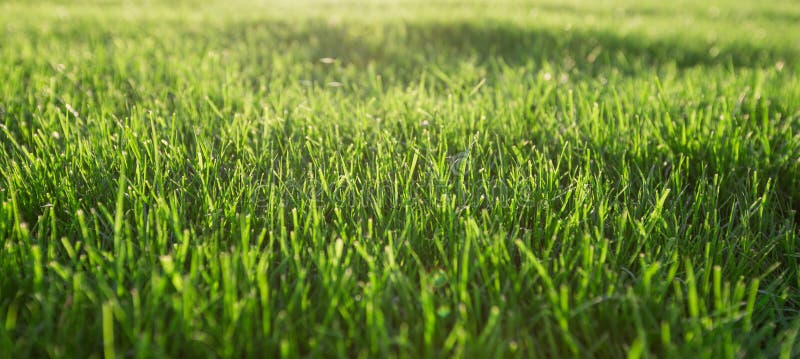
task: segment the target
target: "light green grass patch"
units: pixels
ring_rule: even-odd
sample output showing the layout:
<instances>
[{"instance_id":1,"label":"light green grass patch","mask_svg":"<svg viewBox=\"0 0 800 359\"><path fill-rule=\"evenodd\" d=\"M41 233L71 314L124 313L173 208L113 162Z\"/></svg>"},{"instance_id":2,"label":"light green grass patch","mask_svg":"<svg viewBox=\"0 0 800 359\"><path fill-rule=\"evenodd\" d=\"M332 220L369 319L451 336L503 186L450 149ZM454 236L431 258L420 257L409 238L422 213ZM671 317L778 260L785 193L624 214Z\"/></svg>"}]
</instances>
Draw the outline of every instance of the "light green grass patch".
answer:
<instances>
[{"instance_id":1,"label":"light green grass patch","mask_svg":"<svg viewBox=\"0 0 800 359\"><path fill-rule=\"evenodd\" d=\"M0 3L0 357L240 357L244 356L455 357L792 357L798 355L800 176L800 9L791 1L760 2L552 1L354 1L253 2L7 1Z\"/></svg>"}]
</instances>

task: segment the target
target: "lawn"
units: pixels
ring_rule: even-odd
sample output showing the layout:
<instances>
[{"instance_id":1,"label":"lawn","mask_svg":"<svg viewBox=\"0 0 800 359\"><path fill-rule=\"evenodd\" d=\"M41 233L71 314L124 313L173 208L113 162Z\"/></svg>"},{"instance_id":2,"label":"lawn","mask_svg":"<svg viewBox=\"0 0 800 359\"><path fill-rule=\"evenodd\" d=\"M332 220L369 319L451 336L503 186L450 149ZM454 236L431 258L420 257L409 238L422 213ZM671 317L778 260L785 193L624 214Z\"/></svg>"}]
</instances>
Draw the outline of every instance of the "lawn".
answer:
<instances>
[{"instance_id":1,"label":"lawn","mask_svg":"<svg viewBox=\"0 0 800 359\"><path fill-rule=\"evenodd\" d=\"M136 357L475 357L678 357L682 358L797 357L800 353L800 3L791 0L759 1L420 0L186 1L4 1L0 1L0 357Z\"/></svg>"}]
</instances>

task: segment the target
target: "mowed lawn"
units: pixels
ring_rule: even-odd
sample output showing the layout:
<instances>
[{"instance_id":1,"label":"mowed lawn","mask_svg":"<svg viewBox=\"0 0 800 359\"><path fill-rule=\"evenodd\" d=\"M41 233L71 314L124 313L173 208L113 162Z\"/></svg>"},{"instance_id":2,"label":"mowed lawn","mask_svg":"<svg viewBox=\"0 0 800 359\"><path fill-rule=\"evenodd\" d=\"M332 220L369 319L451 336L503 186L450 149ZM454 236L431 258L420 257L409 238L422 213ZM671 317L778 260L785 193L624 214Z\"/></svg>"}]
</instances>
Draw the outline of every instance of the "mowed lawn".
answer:
<instances>
[{"instance_id":1,"label":"mowed lawn","mask_svg":"<svg viewBox=\"0 0 800 359\"><path fill-rule=\"evenodd\" d=\"M422 1L319 0L309 1L5 1L0 1L0 357L135 357L477 357L676 357L680 358L797 357L800 353L800 6L796 1L577 1Z\"/></svg>"}]
</instances>

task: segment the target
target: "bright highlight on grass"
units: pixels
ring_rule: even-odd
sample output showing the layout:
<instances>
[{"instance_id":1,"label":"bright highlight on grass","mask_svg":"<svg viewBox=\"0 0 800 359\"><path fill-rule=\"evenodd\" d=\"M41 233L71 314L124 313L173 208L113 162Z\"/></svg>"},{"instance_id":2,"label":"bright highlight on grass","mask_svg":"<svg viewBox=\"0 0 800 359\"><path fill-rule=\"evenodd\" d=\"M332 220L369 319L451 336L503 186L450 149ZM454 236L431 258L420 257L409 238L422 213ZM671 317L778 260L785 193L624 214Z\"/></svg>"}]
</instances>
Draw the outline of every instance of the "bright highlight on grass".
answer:
<instances>
[{"instance_id":1,"label":"bright highlight on grass","mask_svg":"<svg viewBox=\"0 0 800 359\"><path fill-rule=\"evenodd\" d=\"M292 2L5 1L0 3L0 357L363 357L795 357L800 355L800 37L800 9L794 1L551 1L316 1Z\"/></svg>"}]
</instances>

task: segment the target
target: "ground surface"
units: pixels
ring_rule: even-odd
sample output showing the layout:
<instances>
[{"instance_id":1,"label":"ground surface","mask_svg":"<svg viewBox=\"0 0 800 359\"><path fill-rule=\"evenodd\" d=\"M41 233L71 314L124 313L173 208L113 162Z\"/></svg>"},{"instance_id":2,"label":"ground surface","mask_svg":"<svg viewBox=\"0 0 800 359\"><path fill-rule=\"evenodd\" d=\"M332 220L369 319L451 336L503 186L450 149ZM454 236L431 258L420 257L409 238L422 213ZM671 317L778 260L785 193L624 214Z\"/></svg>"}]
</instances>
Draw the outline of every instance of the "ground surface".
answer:
<instances>
[{"instance_id":1,"label":"ground surface","mask_svg":"<svg viewBox=\"0 0 800 359\"><path fill-rule=\"evenodd\" d=\"M620 1L388 1L287 1L283 4L119 1L0 2L0 357L296 356L521 357L718 357L798 355L800 298L800 5L795 1L704 2Z\"/></svg>"}]
</instances>

